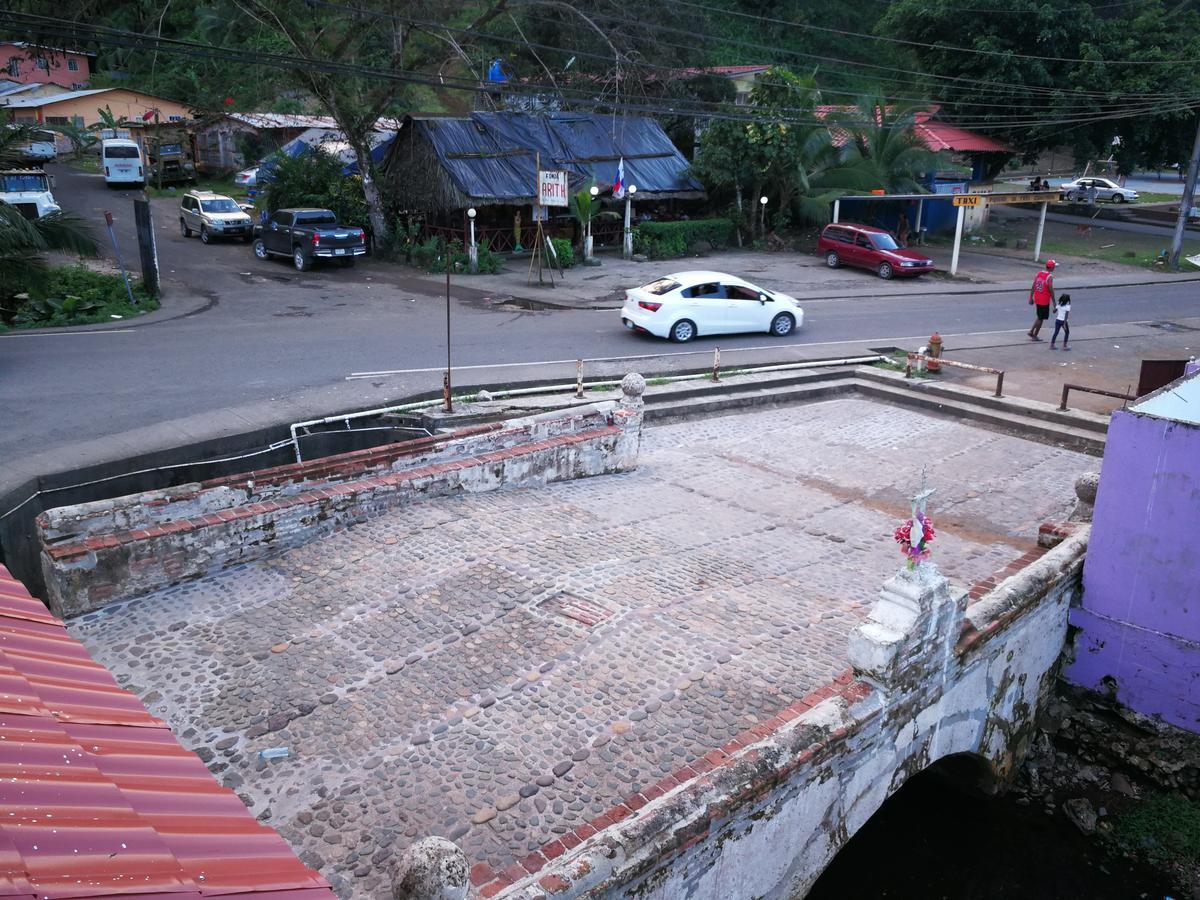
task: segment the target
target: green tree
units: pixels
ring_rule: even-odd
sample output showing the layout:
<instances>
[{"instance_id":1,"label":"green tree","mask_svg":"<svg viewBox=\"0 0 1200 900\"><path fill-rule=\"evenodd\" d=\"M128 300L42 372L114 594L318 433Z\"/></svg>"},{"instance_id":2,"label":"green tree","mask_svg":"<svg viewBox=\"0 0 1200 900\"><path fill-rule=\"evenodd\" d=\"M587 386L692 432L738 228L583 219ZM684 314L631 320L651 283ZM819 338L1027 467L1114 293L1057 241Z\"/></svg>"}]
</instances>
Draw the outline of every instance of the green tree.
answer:
<instances>
[{"instance_id":1,"label":"green tree","mask_svg":"<svg viewBox=\"0 0 1200 900\"><path fill-rule=\"evenodd\" d=\"M1042 150L1068 142L1067 126L1058 122L1096 114L1096 105L1089 96L1070 94L1072 64L1063 62L1061 57L1075 57L1095 40L1098 27L1090 6L1071 0L971 0L969 12L964 12L962 0L895 0L877 24L875 33L918 43L908 51L909 67L940 77L929 79L916 78L911 89L921 90L944 105L953 120L988 132L1013 145L1026 157L1033 158Z\"/></svg>"},{"instance_id":2,"label":"green tree","mask_svg":"<svg viewBox=\"0 0 1200 900\"><path fill-rule=\"evenodd\" d=\"M334 155L315 149L294 158L282 155L273 163L264 191L264 205L269 212L289 207L312 207L331 209L337 216L340 224L369 227L369 215L360 179L343 174L344 164Z\"/></svg>"},{"instance_id":3,"label":"green tree","mask_svg":"<svg viewBox=\"0 0 1200 900\"><path fill-rule=\"evenodd\" d=\"M852 136L839 166L829 171L823 181L824 186L840 188L861 192L884 190L890 193L919 193L924 191L923 177L936 170L941 162L939 155L931 151L920 141L913 128L918 109L911 106L891 105L881 96L869 95L860 99L855 109L835 119Z\"/></svg>"}]
</instances>

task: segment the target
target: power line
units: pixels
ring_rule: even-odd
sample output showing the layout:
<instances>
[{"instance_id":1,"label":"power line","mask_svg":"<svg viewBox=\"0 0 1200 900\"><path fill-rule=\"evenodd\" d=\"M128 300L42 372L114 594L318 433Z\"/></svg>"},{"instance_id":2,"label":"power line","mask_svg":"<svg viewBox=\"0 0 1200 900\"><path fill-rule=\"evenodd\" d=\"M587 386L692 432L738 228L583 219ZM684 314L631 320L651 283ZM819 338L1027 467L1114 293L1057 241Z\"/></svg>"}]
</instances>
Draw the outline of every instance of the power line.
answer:
<instances>
[{"instance_id":1,"label":"power line","mask_svg":"<svg viewBox=\"0 0 1200 900\"><path fill-rule=\"evenodd\" d=\"M1137 66L1150 65L1200 65L1200 59L1164 60L1115 60L1089 59L1016 53L1009 51L976 49L946 44L936 44L820 26L739 12L706 5L688 0L672 0L675 4L712 12L754 20L759 22L782 25L803 30L922 48L990 56L1045 61Z\"/></svg>"},{"instance_id":2,"label":"power line","mask_svg":"<svg viewBox=\"0 0 1200 900\"><path fill-rule=\"evenodd\" d=\"M28 20L37 20L41 33L77 40L81 37L102 44L131 49L153 48L182 55L287 69L317 69L331 73L394 80L450 90L478 93L561 94L570 102L584 108L673 115L690 115L706 118L753 122L762 120L751 110L741 114L736 108L699 101L676 102L667 106L653 103L608 101L582 91L534 82L506 82L503 86L494 84L481 85L476 81L444 76L434 76L397 69L383 69L309 58L240 50L77 23L64 23L42 16L4 11ZM1030 119L1005 123L1007 127L1086 124L1094 122L1136 117L1152 113L1172 112L1192 108L1191 104L1181 103L1164 109L1159 106L1133 107L1123 112L1055 119ZM781 122L825 127L840 126L852 129L870 125L852 116L844 120L835 115L816 117L812 111L802 110L809 118L781 117Z\"/></svg>"}]
</instances>

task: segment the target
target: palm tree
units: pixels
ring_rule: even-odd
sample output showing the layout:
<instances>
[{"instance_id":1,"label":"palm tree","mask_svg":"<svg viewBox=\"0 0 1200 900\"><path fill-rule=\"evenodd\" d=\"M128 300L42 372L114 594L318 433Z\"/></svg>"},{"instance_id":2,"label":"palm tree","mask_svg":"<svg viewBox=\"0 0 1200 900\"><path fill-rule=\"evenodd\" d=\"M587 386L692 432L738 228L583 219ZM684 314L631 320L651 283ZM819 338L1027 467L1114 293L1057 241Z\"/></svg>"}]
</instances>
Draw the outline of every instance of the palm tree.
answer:
<instances>
[{"instance_id":1,"label":"palm tree","mask_svg":"<svg viewBox=\"0 0 1200 900\"><path fill-rule=\"evenodd\" d=\"M86 222L71 213L55 212L32 221L25 218L17 208L0 200L0 283L4 296L11 297L35 287L44 280L46 273L46 252L61 251L84 256L96 256L98 245Z\"/></svg>"},{"instance_id":2,"label":"palm tree","mask_svg":"<svg viewBox=\"0 0 1200 900\"><path fill-rule=\"evenodd\" d=\"M928 190L921 183L922 176L936 170L942 161L940 155L927 149L917 136L914 127L919 107L890 105L880 96L866 96L840 125L851 133L852 138L846 149L842 164L828 182L828 186L861 192L883 190L892 193L923 193Z\"/></svg>"}]
</instances>

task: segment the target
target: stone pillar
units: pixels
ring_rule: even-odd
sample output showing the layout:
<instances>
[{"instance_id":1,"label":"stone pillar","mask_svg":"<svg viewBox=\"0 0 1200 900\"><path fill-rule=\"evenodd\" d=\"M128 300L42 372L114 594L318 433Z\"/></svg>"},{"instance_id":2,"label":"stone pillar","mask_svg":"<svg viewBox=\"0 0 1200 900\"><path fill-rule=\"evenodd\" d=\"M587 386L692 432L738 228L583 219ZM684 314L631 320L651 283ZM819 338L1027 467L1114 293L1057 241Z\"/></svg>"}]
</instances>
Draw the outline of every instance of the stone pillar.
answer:
<instances>
[{"instance_id":1,"label":"stone pillar","mask_svg":"<svg viewBox=\"0 0 1200 900\"><path fill-rule=\"evenodd\" d=\"M918 563L913 569L905 569L885 583L878 599L865 622L850 634L849 657L857 676L869 681L887 693L902 692L908 687L920 683L928 672L942 668L951 657L960 632L967 601L966 593L954 598L950 592L948 582L930 561Z\"/></svg>"},{"instance_id":2,"label":"stone pillar","mask_svg":"<svg viewBox=\"0 0 1200 900\"><path fill-rule=\"evenodd\" d=\"M392 871L393 900L466 900L470 886L469 867L466 855L457 845L441 837L429 837L416 842L407 848Z\"/></svg>"},{"instance_id":3,"label":"stone pillar","mask_svg":"<svg viewBox=\"0 0 1200 900\"><path fill-rule=\"evenodd\" d=\"M1074 487L1077 498L1077 503L1067 521L1078 522L1091 522L1095 505L1100 476L1099 472L1089 472L1081 475L1076 479Z\"/></svg>"},{"instance_id":4,"label":"stone pillar","mask_svg":"<svg viewBox=\"0 0 1200 900\"><path fill-rule=\"evenodd\" d=\"M617 458L615 470L624 471L636 468L640 447L640 442L644 412L644 403L643 396L646 386L646 382L643 376L637 373L628 373L621 382L622 397L613 413L613 422L622 432L617 448Z\"/></svg>"}]
</instances>

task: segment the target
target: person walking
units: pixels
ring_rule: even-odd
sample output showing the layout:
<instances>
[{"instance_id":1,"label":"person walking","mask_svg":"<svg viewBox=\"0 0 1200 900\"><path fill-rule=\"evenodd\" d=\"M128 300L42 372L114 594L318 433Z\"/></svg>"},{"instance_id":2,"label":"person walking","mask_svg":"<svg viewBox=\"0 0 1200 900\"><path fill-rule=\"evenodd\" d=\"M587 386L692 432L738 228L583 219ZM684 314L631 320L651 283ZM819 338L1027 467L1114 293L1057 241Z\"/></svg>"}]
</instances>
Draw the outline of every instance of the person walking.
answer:
<instances>
[{"instance_id":1,"label":"person walking","mask_svg":"<svg viewBox=\"0 0 1200 900\"><path fill-rule=\"evenodd\" d=\"M1041 341L1039 334L1043 324L1049 317L1050 310L1055 301L1055 296L1053 284L1053 271L1057 265L1054 259L1047 259L1044 271L1037 273L1032 284L1028 303L1035 306L1036 316L1028 335L1032 340Z\"/></svg>"},{"instance_id":2,"label":"person walking","mask_svg":"<svg viewBox=\"0 0 1200 900\"><path fill-rule=\"evenodd\" d=\"M1071 298L1069 294L1063 294L1057 301L1055 311L1056 316L1054 330L1050 345L1051 350L1057 349L1055 345L1061 330L1063 336L1062 351L1070 351L1068 344L1070 330L1068 321L1071 307Z\"/></svg>"}]
</instances>

